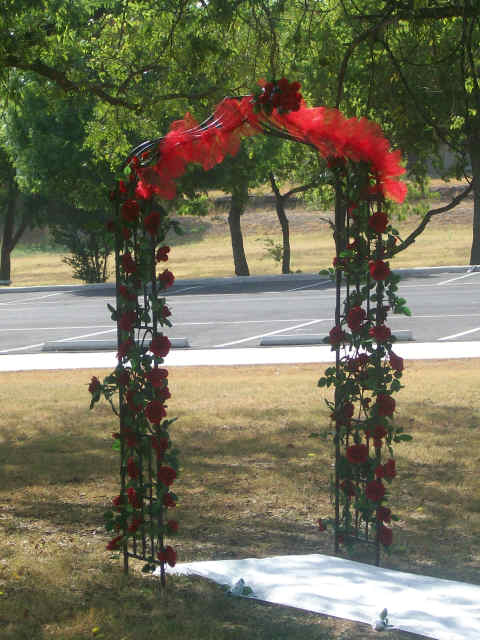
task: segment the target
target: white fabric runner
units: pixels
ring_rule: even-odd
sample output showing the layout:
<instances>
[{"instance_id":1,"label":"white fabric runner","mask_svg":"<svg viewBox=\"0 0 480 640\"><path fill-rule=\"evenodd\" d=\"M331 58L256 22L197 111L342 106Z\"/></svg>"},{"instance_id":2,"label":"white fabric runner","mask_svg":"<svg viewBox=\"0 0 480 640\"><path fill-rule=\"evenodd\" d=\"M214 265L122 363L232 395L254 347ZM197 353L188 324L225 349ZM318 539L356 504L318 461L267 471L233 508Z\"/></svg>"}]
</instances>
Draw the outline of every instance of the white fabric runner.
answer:
<instances>
[{"instance_id":1,"label":"white fabric runner","mask_svg":"<svg viewBox=\"0 0 480 640\"><path fill-rule=\"evenodd\" d=\"M400 572L329 556L315 554L302 556L281 556L272 558L197 562L180 564L168 572L172 574L199 575L231 588L242 578L253 591L253 598L273 603L280 604L360 622L371 624L383 609L387 607L389 622L394 628L441 640L480 640L480 586Z\"/></svg>"}]
</instances>

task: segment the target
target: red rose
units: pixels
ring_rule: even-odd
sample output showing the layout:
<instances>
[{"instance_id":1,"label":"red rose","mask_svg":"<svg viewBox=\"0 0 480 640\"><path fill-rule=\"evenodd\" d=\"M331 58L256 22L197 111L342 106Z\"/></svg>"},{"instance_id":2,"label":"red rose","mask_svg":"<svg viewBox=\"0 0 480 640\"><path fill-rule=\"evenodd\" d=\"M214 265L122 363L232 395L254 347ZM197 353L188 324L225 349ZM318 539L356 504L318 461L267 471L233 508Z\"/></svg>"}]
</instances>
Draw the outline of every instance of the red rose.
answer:
<instances>
[{"instance_id":1,"label":"red rose","mask_svg":"<svg viewBox=\"0 0 480 640\"><path fill-rule=\"evenodd\" d=\"M342 408L342 413L343 417L347 419L352 418L352 417L354 413L354 405L351 403L345 403Z\"/></svg>"},{"instance_id":2,"label":"red rose","mask_svg":"<svg viewBox=\"0 0 480 640\"><path fill-rule=\"evenodd\" d=\"M346 457L348 461L352 464L361 464L365 463L368 458L368 447L364 444L356 444L350 446L346 448Z\"/></svg>"},{"instance_id":3,"label":"red rose","mask_svg":"<svg viewBox=\"0 0 480 640\"><path fill-rule=\"evenodd\" d=\"M368 221L369 227L378 234L385 233L387 227L389 222L387 214L384 212L377 212L370 217Z\"/></svg>"},{"instance_id":4,"label":"red rose","mask_svg":"<svg viewBox=\"0 0 480 640\"><path fill-rule=\"evenodd\" d=\"M171 493L166 493L163 497L163 505L168 508L172 508L176 507L176 503Z\"/></svg>"},{"instance_id":5,"label":"red rose","mask_svg":"<svg viewBox=\"0 0 480 640\"><path fill-rule=\"evenodd\" d=\"M145 374L146 380L155 388L161 388L165 383L166 379L168 375L168 370L161 368L155 368Z\"/></svg>"},{"instance_id":6,"label":"red rose","mask_svg":"<svg viewBox=\"0 0 480 640\"><path fill-rule=\"evenodd\" d=\"M139 212L139 205L137 201L132 199L133 200L128 200L124 202L121 208L121 215L124 221L129 222L136 222Z\"/></svg>"},{"instance_id":7,"label":"red rose","mask_svg":"<svg viewBox=\"0 0 480 640\"><path fill-rule=\"evenodd\" d=\"M156 424L160 423L163 418L166 417L166 410L161 400L153 399L145 408L145 414L150 422Z\"/></svg>"},{"instance_id":8,"label":"red rose","mask_svg":"<svg viewBox=\"0 0 480 640\"><path fill-rule=\"evenodd\" d=\"M367 498L373 502L380 502L385 494L385 488L380 480L373 480L368 482L366 486L365 494Z\"/></svg>"},{"instance_id":9,"label":"red rose","mask_svg":"<svg viewBox=\"0 0 480 640\"><path fill-rule=\"evenodd\" d=\"M350 480L345 480L341 482L340 487L345 493L348 497L355 497L356 493L355 491L355 487L352 481Z\"/></svg>"},{"instance_id":10,"label":"red rose","mask_svg":"<svg viewBox=\"0 0 480 640\"><path fill-rule=\"evenodd\" d=\"M116 550L120 548L120 543L122 540L123 536L121 535L114 538L106 545L106 549L109 550Z\"/></svg>"},{"instance_id":11,"label":"red rose","mask_svg":"<svg viewBox=\"0 0 480 640\"><path fill-rule=\"evenodd\" d=\"M384 465L384 474L386 478L392 479L396 477L396 465L395 460L391 459L389 459Z\"/></svg>"},{"instance_id":12,"label":"red rose","mask_svg":"<svg viewBox=\"0 0 480 640\"><path fill-rule=\"evenodd\" d=\"M161 309L160 313L164 319L165 318L171 316L171 312L170 308L166 305L163 305L162 309Z\"/></svg>"},{"instance_id":13,"label":"red rose","mask_svg":"<svg viewBox=\"0 0 480 640\"><path fill-rule=\"evenodd\" d=\"M96 376L93 376L88 387L88 391L93 395L93 394L97 394L100 392L101 388L101 384L99 380Z\"/></svg>"},{"instance_id":14,"label":"red rose","mask_svg":"<svg viewBox=\"0 0 480 640\"><path fill-rule=\"evenodd\" d=\"M391 522L391 510L388 508L383 506L379 506L377 509L376 514L377 521L389 523Z\"/></svg>"},{"instance_id":15,"label":"red rose","mask_svg":"<svg viewBox=\"0 0 480 640\"><path fill-rule=\"evenodd\" d=\"M160 275L159 273L158 279L159 283L162 288L168 288L172 286L174 282L175 278L172 272L167 269L165 269Z\"/></svg>"},{"instance_id":16,"label":"red rose","mask_svg":"<svg viewBox=\"0 0 480 640\"><path fill-rule=\"evenodd\" d=\"M158 456L163 456L164 452L168 449L169 443L168 438L164 437L160 437L152 436L151 440L152 448L156 451Z\"/></svg>"},{"instance_id":17,"label":"red rose","mask_svg":"<svg viewBox=\"0 0 480 640\"><path fill-rule=\"evenodd\" d=\"M172 533L177 533L178 531L179 526L177 521L173 520L168 520L167 522L167 526L168 530Z\"/></svg>"},{"instance_id":18,"label":"red rose","mask_svg":"<svg viewBox=\"0 0 480 640\"><path fill-rule=\"evenodd\" d=\"M393 540L393 534L392 529L391 529L387 527L382 524L380 530L379 539L381 543L385 546L389 546L392 544Z\"/></svg>"},{"instance_id":19,"label":"red rose","mask_svg":"<svg viewBox=\"0 0 480 640\"><path fill-rule=\"evenodd\" d=\"M322 519L318 519L318 521L317 522L319 531L322 532L326 530L326 527Z\"/></svg>"},{"instance_id":20,"label":"red rose","mask_svg":"<svg viewBox=\"0 0 480 640\"><path fill-rule=\"evenodd\" d=\"M117 383L122 386L127 386L129 383L130 379L128 370L127 370L123 368L117 368L116 375L117 379Z\"/></svg>"},{"instance_id":21,"label":"red rose","mask_svg":"<svg viewBox=\"0 0 480 640\"><path fill-rule=\"evenodd\" d=\"M390 395L382 394L378 394L376 401L376 405L379 416L391 417L395 410L395 401Z\"/></svg>"},{"instance_id":22,"label":"red rose","mask_svg":"<svg viewBox=\"0 0 480 640\"><path fill-rule=\"evenodd\" d=\"M168 254L170 251L170 247L168 246L162 246L157 250L156 257L157 262L163 261L167 261L168 259Z\"/></svg>"},{"instance_id":23,"label":"red rose","mask_svg":"<svg viewBox=\"0 0 480 640\"><path fill-rule=\"evenodd\" d=\"M134 448L138 446L138 442L137 437L135 433L128 429L124 429L122 434L126 441L127 448L131 448L130 449Z\"/></svg>"},{"instance_id":24,"label":"red rose","mask_svg":"<svg viewBox=\"0 0 480 640\"><path fill-rule=\"evenodd\" d=\"M379 325L372 327L369 331L369 335L374 338L378 342L384 342L388 340L391 336L391 330L385 325Z\"/></svg>"},{"instance_id":25,"label":"red rose","mask_svg":"<svg viewBox=\"0 0 480 640\"><path fill-rule=\"evenodd\" d=\"M124 497L120 495L117 495L112 501L112 505L113 503L114 507L119 508L125 501L124 502Z\"/></svg>"},{"instance_id":26,"label":"red rose","mask_svg":"<svg viewBox=\"0 0 480 640\"><path fill-rule=\"evenodd\" d=\"M156 235L161 219L161 214L157 211L153 211L146 216L143 222L143 225L145 229L152 237Z\"/></svg>"},{"instance_id":27,"label":"red rose","mask_svg":"<svg viewBox=\"0 0 480 640\"><path fill-rule=\"evenodd\" d=\"M358 362L360 367L363 367L367 365L369 360L368 354L364 353L360 353L357 358L357 362Z\"/></svg>"},{"instance_id":28,"label":"red rose","mask_svg":"<svg viewBox=\"0 0 480 640\"><path fill-rule=\"evenodd\" d=\"M168 487L173 483L177 476L176 471L172 467L166 466L162 466L158 469L157 476L158 480L163 484Z\"/></svg>"},{"instance_id":29,"label":"red rose","mask_svg":"<svg viewBox=\"0 0 480 640\"><path fill-rule=\"evenodd\" d=\"M357 306L350 309L347 315L346 321L349 327L353 332L358 331L361 327L367 316L366 311L362 308Z\"/></svg>"},{"instance_id":30,"label":"red rose","mask_svg":"<svg viewBox=\"0 0 480 640\"><path fill-rule=\"evenodd\" d=\"M167 355L171 347L171 343L167 336L160 335L153 338L149 345L149 349L155 356L163 358Z\"/></svg>"},{"instance_id":31,"label":"red rose","mask_svg":"<svg viewBox=\"0 0 480 640\"><path fill-rule=\"evenodd\" d=\"M402 372L404 368L404 362L403 358L397 355L392 351L391 351L389 355L389 359L390 365L392 369L398 372Z\"/></svg>"},{"instance_id":32,"label":"red rose","mask_svg":"<svg viewBox=\"0 0 480 640\"><path fill-rule=\"evenodd\" d=\"M117 354L117 359L120 360L127 355L131 348L134 347L134 342L131 337L125 341L120 344Z\"/></svg>"},{"instance_id":33,"label":"red rose","mask_svg":"<svg viewBox=\"0 0 480 640\"><path fill-rule=\"evenodd\" d=\"M338 326L334 326L329 333L329 338L330 344L335 345L333 346L340 344L345 341L345 334L343 330Z\"/></svg>"},{"instance_id":34,"label":"red rose","mask_svg":"<svg viewBox=\"0 0 480 640\"><path fill-rule=\"evenodd\" d=\"M119 320L118 325L121 330L129 332L136 321L137 317L135 311L127 311L121 315Z\"/></svg>"},{"instance_id":35,"label":"red rose","mask_svg":"<svg viewBox=\"0 0 480 640\"><path fill-rule=\"evenodd\" d=\"M135 461L131 456L127 461L127 472L130 477L134 479L138 477L139 475L139 469Z\"/></svg>"},{"instance_id":36,"label":"red rose","mask_svg":"<svg viewBox=\"0 0 480 640\"><path fill-rule=\"evenodd\" d=\"M369 266L370 275L374 280L378 281L382 281L386 279L390 274L389 264L381 260L375 261L370 261Z\"/></svg>"},{"instance_id":37,"label":"red rose","mask_svg":"<svg viewBox=\"0 0 480 640\"><path fill-rule=\"evenodd\" d=\"M132 413L136 414L140 412L142 408L142 404L138 400L136 397L136 393L133 389L128 389L125 395L126 399L127 405Z\"/></svg>"},{"instance_id":38,"label":"red rose","mask_svg":"<svg viewBox=\"0 0 480 640\"><path fill-rule=\"evenodd\" d=\"M166 562L169 566L174 567L176 563L177 555L175 551L171 546L167 546L164 550L159 551L157 555L158 559L163 563Z\"/></svg>"},{"instance_id":39,"label":"red rose","mask_svg":"<svg viewBox=\"0 0 480 640\"><path fill-rule=\"evenodd\" d=\"M382 465L378 465L375 470L375 477L378 479L380 479L384 477L385 475L385 471L383 466Z\"/></svg>"},{"instance_id":40,"label":"red rose","mask_svg":"<svg viewBox=\"0 0 480 640\"><path fill-rule=\"evenodd\" d=\"M368 429L366 433L370 437L374 438L375 439L381 439L387 435L387 431L383 425L377 425L372 429Z\"/></svg>"},{"instance_id":41,"label":"red rose","mask_svg":"<svg viewBox=\"0 0 480 640\"><path fill-rule=\"evenodd\" d=\"M133 514L132 518L131 523L128 527L128 531L131 533L135 533L138 529L139 526L144 522L143 518L141 514Z\"/></svg>"},{"instance_id":42,"label":"red rose","mask_svg":"<svg viewBox=\"0 0 480 640\"><path fill-rule=\"evenodd\" d=\"M110 233L114 233L116 229L115 221L113 220L108 220L106 223L106 230Z\"/></svg>"},{"instance_id":43,"label":"red rose","mask_svg":"<svg viewBox=\"0 0 480 640\"><path fill-rule=\"evenodd\" d=\"M171 397L171 394L167 386L162 387L164 388L158 388L155 390L155 394L156 398L164 402Z\"/></svg>"},{"instance_id":44,"label":"red rose","mask_svg":"<svg viewBox=\"0 0 480 640\"><path fill-rule=\"evenodd\" d=\"M141 506L141 500L136 491L133 487L129 487L127 491L128 498L128 502L135 508L140 508Z\"/></svg>"},{"instance_id":45,"label":"red rose","mask_svg":"<svg viewBox=\"0 0 480 640\"><path fill-rule=\"evenodd\" d=\"M137 300L137 294L129 289L126 285L121 284L118 288L118 292L121 297L125 299L130 301L134 301Z\"/></svg>"},{"instance_id":46,"label":"red rose","mask_svg":"<svg viewBox=\"0 0 480 640\"><path fill-rule=\"evenodd\" d=\"M130 252L126 252L126 253L122 255L120 260L123 268L126 273L135 273L137 266Z\"/></svg>"}]
</instances>

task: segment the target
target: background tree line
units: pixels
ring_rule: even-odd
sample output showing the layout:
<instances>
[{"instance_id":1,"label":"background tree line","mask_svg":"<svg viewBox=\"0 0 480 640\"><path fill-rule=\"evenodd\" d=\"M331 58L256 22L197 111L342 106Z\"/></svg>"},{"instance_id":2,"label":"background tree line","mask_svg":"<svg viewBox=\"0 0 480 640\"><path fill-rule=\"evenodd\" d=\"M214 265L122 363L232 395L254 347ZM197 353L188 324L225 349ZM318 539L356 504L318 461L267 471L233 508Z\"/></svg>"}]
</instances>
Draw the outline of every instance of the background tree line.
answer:
<instances>
[{"instance_id":1,"label":"background tree line","mask_svg":"<svg viewBox=\"0 0 480 640\"><path fill-rule=\"evenodd\" d=\"M450 148L456 161L448 174L468 178L475 198L471 264L480 264L480 93L479 16L477 0L216 0L108 0L4 0L0 18L0 202L2 229L0 280L10 280L10 254L27 227L49 224L57 240L75 249L79 267L91 279L102 279L107 242L99 232L109 211L107 194L124 157L137 142L163 134L171 122L190 110L200 121L224 96L250 93L259 77L299 79L307 103L340 108L347 116L367 116L380 124L394 145L403 148L412 179L423 185L431 161L447 175L447 169L441 166L441 148ZM248 266L242 244L241 219L251 187L271 183L283 234L283 272L289 271L288 220L284 212L289 193L282 193L282 182L313 186L322 175L316 158L285 144L262 137L247 142L238 155L206 174L194 166L180 182L181 198L194 198L200 190L221 189L231 195L229 218L235 274L248 275ZM82 263L82 250L95 259Z\"/></svg>"}]
</instances>

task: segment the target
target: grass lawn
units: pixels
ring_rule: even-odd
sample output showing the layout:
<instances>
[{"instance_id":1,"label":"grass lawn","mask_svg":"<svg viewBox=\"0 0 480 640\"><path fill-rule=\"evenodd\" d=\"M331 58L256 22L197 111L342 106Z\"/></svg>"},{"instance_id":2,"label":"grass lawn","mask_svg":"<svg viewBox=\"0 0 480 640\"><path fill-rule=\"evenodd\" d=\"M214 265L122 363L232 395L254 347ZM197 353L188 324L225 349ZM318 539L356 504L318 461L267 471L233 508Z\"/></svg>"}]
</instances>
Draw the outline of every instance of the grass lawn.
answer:
<instances>
[{"instance_id":1,"label":"grass lawn","mask_svg":"<svg viewBox=\"0 0 480 640\"><path fill-rule=\"evenodd\" d=\"M180 219L186 230L185 236L169 238L168 242L174 247L170 255L169 267L177 278L227 276L234 275L231 245L226 210L214 210L205 218L187 217ZM467 200L452 212L434 218L426 230L408 250L396 256L392 264L398 267L457 265L468 265L472 238L472 222L473 200ZM310 211L298 206L288 212L291 232L291 270L313 273L330 266L335 252L331 230L324 218L326 214L319 211ZM256 275L280 273L280 266L266 254L264 239L269 238L275 243L280 243L279 225L273 208L249 208L242 217L245 250L251 274ZM73 279L70 267L62 263L62 253L28 251L24 246L12 252L12 286L19 286L59 284L80 284L78 280ZM419 221L416 217L396 225L404 239L415 228ZM437 207L445 203L435 200L430 206Z\"/></svg>"},{"instance_id":2,"label":"grass lawn","mask_svg":"<svg viewBox=\"0 0 480 640\"><path fill-rule=\"evenodd\" d=\"M106 640L150 640L154 638L213 640L269 639L356 640L378 637L367 626L287 608L229 598L220 587L197 578L170 577L165 593L154 590L150 578L143 578L136 563L130 577L123 577L120 557L104 549L109 538L102 528L102 514L118 491L116 454L111 450L111 433L118 428L113 415L105 404L89 412L87 386L90 377L106 372L76 371L1 373L3 395L0 407L0 627L2 640L81 640L100 637ZM331 533L318 533L315 523L319 516L330 516L329 482L332 471L332 445L327 436L329 425L323 392L316 387L323 365L291 366L172 368L170 414L180 416L171 433L182 452L183 472L175 486L180 499L177 511L181 534L173 543L181 561L308 553L332 553ZM480 474L480 390L477 360L409 362L404 376L406 387L398 396L398 417L415 441L397 447L398 476L392 485L391 507L401 520L394 527L396 544L391 555L384 557L382 566L480 584ZM391 640L405 640L413 634L389 632Z\"/></svg>"}]
</instances>

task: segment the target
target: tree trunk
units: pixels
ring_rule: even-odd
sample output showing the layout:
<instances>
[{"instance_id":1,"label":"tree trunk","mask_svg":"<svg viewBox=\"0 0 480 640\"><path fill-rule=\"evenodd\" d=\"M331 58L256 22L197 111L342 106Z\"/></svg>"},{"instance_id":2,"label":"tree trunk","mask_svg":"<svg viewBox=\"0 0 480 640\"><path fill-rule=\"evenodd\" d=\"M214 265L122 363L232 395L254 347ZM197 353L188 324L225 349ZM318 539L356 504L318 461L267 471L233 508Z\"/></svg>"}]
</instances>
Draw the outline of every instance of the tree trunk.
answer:
<instances>
[{"instance_id":1,"label":"tree trunk","mask_svg":"<svg viewBox=\"0 0 480 640\"><path fill-rule=\"evenodd\" d=\"M473 221L473 235L470 262L471 265L480 265L480 140L470 139L469 152L472 168L474 208Z\"/></svg>"},{"instance_id":2,"label":"tree trunk","mask_svg":"<svg viewBox=\"0 0 480 640\"><path fill-rule=\"evenodd\" d=\"M240 217L244 212L248 196L248 184L241 184L232 190L232 194L231 205L228 217L230 231L235 273L238 276L250 276L249 269L244 249Z\"/></svg>"},{"instance_id":3,"label":"tree trunk","mask_svg":"<svg viewBox=\"0 0 480 640\"><path fill-rule=\"evenodd\" d=\"M16 233L14 239L14 231L15 217L18 201L18 187L13 179L9 182L8 191L7 204L3 228L1 254L0 257L0 280L4 283L9 284L11 280L11 253L18 239Z\"/></svg>"},{"instance_id":4,"label":"tree trunk","mask_svg":"<svg viewBox=\"0 0 480 640\"><path fill-rule=\"evenodd\" d=\"M275 195L276 207L276 211L280 224L282 232L282 274L287 274L291 273L290 268L290 263L291 253L289 237L289 222L285 212L284 202L285 197L281 195L272 172L270 172L269 176L272 188Z\"/></svg>"}]
</instances>

